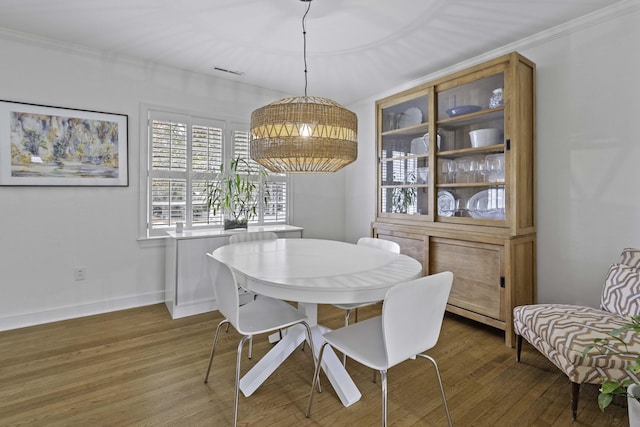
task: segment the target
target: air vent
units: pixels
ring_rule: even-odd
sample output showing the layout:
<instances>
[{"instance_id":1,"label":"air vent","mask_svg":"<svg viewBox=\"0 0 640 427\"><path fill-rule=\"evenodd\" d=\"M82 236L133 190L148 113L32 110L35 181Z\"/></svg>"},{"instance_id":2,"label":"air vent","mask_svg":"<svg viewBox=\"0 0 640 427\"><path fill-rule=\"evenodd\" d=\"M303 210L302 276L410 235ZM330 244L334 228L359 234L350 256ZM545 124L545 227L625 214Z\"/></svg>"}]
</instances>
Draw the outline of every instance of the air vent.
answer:
<instances>
[{"instance_id":1,"label":"air vent","mask_svg":"<svg viewBox=\"0 0 640 427\"><path fill-rule=\"evenodd\" d=\"M217 67L213 67L214 70L217 71L231 74L239 76L241 76L245 73L240 71L235 70L231 70L223 68Z\"/></svg>"}]
</instances>

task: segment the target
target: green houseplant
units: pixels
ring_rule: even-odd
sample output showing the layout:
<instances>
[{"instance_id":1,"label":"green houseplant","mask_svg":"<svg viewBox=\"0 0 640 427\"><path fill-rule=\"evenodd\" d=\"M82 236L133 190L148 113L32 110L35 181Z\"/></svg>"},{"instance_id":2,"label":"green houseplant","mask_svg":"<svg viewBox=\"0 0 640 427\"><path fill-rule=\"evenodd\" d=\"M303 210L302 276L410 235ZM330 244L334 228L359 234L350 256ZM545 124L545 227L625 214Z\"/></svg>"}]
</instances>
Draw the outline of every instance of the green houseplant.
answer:
<instances>
[{"instance_id":1,"label":"green houseplant","mask_svg":"<svg viewBox=\"0 0 640 427\"><path fill-rule=\"evenodd\" d=\"M628 331L633 331L634 335L640 333L640 316L632 316L626 324L620 328L613 330L607 338L598 338L594 339L594 344L585 348L582 355L586 355L589 351L597 351L603 354L621 356L632 360L626 369L632 374L640 373L640 352L629 350L629 345L622 336ZM640 402L637 400L640 396L640 385L629 379L621 381L604 378L598 398L598 405L602 411L612 402L615 395L622 395L627 396L629 404L629 414L631 420L633 418L632 410L636 403L640 410Z\"/></svg>"},{"instance_id":2,"label":"green houseplant","mask_svg":"<svg viewBox=\"0 0 640 427\"><path fill-rule=\"evenodd\" d=\"M249 221L257 216L259 203L266 205L268 198L268 191L264 183L264 178L269 174L261 167L255 174L251 174L252 169L247 159L237 155L229 161L227 168L222 163L217 179L207 185L207 209L213 211L213 216L223 213L224 223L224 229L247 228Z\"/></svg>"},{"instance_id":3,"label":"green houseplant","mask_svg":"<svg viewBox=\"0 0 640 427\"><path fill-rule=\"evenodd\" d=\"M406 214L410 206L411 206L415 203L417 196L417 191L415 187L394 187L392 191L392 212ZM409 172L407 176L407 182L411 183L415 183L415 173Z\"/></svg>"}]
</instances>

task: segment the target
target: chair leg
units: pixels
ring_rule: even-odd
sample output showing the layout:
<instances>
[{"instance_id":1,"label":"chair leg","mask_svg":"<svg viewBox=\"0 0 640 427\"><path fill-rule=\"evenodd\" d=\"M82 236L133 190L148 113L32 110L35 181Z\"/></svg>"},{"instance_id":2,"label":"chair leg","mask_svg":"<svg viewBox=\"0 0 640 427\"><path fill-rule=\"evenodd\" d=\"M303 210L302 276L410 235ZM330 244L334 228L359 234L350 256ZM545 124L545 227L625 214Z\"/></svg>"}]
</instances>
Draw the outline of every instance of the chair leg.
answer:
<instances>
[{"instance_id":1,"label":"chair leg","mask_svg":"<svg viewBox=\"0 0 640 427\"><path fill-rule=\"evenodd\" d=\"M226 318L218 324L214 338L210 355L210 358L207 370L205 376L204 383L207 383L212 364L213 359L218 338L221 327L226 323L228 329L229 322Z\"/></svg>"},{"instance_id":2,"label":"chair leg","mask_svg":"<svg viewBox=\"0 0 640 427\"><path fill-rule=\"evenodd\" d=\"M313 401L314 389L318 380L321 367L321 363L323 355L325 349L328 344L326 341L321 347L319 353L318 357L314 371L313 378L309 400L307 410L305 416L309 419L312 403Z\"/></svg>"},{"instance_id":3,"label":"chair leg","mask_svg":"<svg viewBox=\"0 0 640 427\"><path fill-rule=\"evenodd\" d=\"M516 335L516 361L519 362L520 362L521 356L521 352L523 340L523 337L520 335Z\"/></svg>"},{"instance_id":4,"label":"chair leg","mask_svg":"<svg viewBox=\"0 0 640 427\"><path fill-rule=\"evenodd\" d=\"M385 427L387 426L387 370L380 370L381 379L382 399L382 426Z\"/></svg>"},{"instance_id":5,"label":"chair leg","mask_svg":"<svg viewBox=\"0 0 640 427\"><path fill-rule=\"evenodd\" d=\"M444 407L447 417L449 427L452 427L452 422L449 410L447 403L445 392L441 378L438 366L435 360L431 357L425 354L418 354L418 355L431 361L435 369L439 384L443 401Z\"/></svg>"},{"instance_id":6,"label":"chair leg","mask_svg":"<svg viewBox=\"0 0 640 427\"><path fill-rule=\"evenodd\" d=\"M305 327L308 339L310 344L312 359L314 363L314 367L315 367L316 361L316 357L313 348L312 334L310 326L305 322L300 323ZM319 394L321 391L322 393L322 388L318 377L317 385Z\"/></svg>"},{"instance_id":7,"label":"chair leg","mask_svg":"<svg viewBox=\"0 0 640 427\"><path fill-rule=\"evenodd\" d=\"M577 417L578 399L579 401L580 384L578 383L572 382L572 397L571 404L572 416L572 420L575 421Z\"/></svg>"},{"instance_id":8,"label":"chair leg","mask_svg":"<svg viewBox=\"0 0 640 427\"><path fill-rule=\"evenodd\" d=\"M242 349L244 344L246 340L250 338L250 336L246 335L241 339L237 349L236 368L235 388L234 409L234 418L233 427L237 426L238 411L239 393L240 371L241 362L242 356Z\"/></svg>"},{"instance_id":9,"label":"chair leg","mask_svg":"<svg viewBox=\"0 0 640 427\"><path fill-rule=\"evenodd\" d=\"M349 326L349 322L350 314L351 310L350 309L346 309L348 310L345 310L345 327L348 326ZM346 354L343 354L343 366L346 367L346 358L347 360ZM356 310L356 315L357 313L357 308Z\"/></svg>"},{"instance_id":10,"label":"chair leg","mask_svg":"<svg viewBox=\"0 0 640 427\"><path fill-rule=\"evenodd\" d=\"M250 342L248 355L248 359L252 359L252 350L253 336L250 337ZM227 323L226 332L230 331L229 330L229 323ZM254 299L255 301L255 296Z\"/></svg>"}]
</instances>

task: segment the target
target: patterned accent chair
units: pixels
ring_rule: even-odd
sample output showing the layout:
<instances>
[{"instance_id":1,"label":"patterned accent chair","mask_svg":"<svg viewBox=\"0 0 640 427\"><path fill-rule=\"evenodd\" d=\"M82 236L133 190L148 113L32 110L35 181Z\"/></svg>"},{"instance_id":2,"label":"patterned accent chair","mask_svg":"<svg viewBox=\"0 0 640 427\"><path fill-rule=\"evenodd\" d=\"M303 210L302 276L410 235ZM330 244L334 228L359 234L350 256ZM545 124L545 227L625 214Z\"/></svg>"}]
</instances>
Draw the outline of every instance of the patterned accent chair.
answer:
<instances>
[{"instance_id":1,"label":"patterned accent chair","mask_svg":"<svg viewBox=\"0 0 640 427\"><path fill-rule=\"evenodd\" d=\"M580 384L585 383L600 384L603 377L621 380L629 378L637 382L638 378L624 368L635 358L630 357L600 354L594 350L583 357L584 348L593 344L594 338L605 338L612 330L622 327L628 317L640 315L640 250L627 248L622 253L619 262L610 266L604 285L599 309L588 307L558 304L541 304L518 306L514 308L514 331L516 335L516 361L520 362L522 339L525 339L567 375L572 384L572 419L576 420ZM627 331L621 338L629 344L629 352L640 354L640 338L632 331Z\"/></svg>"}]
</instances>

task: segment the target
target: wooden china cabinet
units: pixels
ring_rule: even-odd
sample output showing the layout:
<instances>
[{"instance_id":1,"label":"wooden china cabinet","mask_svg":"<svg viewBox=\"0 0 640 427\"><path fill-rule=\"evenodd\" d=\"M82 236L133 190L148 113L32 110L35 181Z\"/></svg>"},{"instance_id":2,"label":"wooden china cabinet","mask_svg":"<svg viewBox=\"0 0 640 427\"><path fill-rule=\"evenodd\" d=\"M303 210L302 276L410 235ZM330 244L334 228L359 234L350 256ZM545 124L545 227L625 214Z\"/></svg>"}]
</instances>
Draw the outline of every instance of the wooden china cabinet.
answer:
<instances>
[{"instance_id":1,"label":"wooden china cabinet","mask_svg":"<svg viewBox=\"0 0 640 427\"><path fill-rule=\"evenodd\" d=\"M454 272L454 283L447 306L448 311L505 331L505 344L513 345L512 307L535 302L535 259L536 251L534 158L535 154L535 64L515 52L380 100L376 102L377 152L377 215L372 227L373 236L399 242L402 252L422 261L425 275L447 270Z\"/></svg>"}]
</instances>

